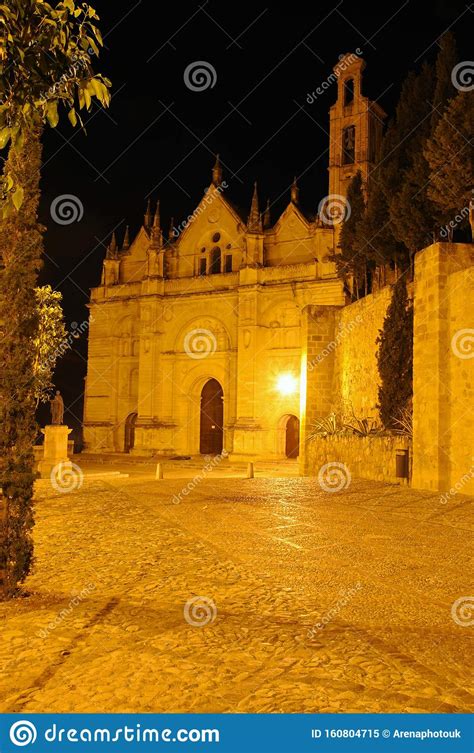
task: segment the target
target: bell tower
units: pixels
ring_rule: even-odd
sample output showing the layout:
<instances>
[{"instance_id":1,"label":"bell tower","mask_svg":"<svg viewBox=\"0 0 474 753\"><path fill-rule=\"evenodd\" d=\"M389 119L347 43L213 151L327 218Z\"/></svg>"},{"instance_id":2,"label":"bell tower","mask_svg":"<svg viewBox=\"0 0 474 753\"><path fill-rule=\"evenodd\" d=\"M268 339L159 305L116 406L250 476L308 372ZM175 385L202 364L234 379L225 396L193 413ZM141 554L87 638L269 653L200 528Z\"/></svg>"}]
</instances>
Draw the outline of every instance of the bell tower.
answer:
<instances>
[{"instance_id":1,"label":"bell tower","mask_svg":"<svg viewBox=\"0 0 474 753\"><path fill-rule=\"evenodd\" d=\"M352 177L360 170L366 188L370 179L370 173L375 163L381 141L386 114L380 106L362 95L362 74L366 63L355 53L343 55L333 70L337 78L338 93L336 102L330 109L329 195L346 195L348 185Z\"/></svg>"}]
</instances>

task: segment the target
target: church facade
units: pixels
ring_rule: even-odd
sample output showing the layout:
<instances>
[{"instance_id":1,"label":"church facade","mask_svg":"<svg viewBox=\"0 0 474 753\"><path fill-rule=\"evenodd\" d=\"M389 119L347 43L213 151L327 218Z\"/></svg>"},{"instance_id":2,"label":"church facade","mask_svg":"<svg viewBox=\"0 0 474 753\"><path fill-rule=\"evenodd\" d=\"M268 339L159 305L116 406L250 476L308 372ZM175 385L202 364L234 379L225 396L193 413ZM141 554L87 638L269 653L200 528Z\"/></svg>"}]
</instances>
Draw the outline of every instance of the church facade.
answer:
<instances>
[{"instance_id":1,"label":"church facade","mask_svg":"<svg viewBox=\"0 0 474 753\"><path fill-rule=\"evenodd\" d=\"M148 207L143 225L131 243L127 232L120 250L113 236L104 261L101 284L92 291L90 306L89 348L84 411L84 443L87 451L167 455L218 454L225 449L233 459L297 457L298 453L300 410L305 385L300 382L300 364L304 346L301 313L307 305L342 307L345 303L343 289L330 256L337 251L338 212L347 210L344 197L351 177L360 169L366 182L382 132L384 112L361 93L363 61L354 55L345 57L336 67L338 97L330 112L329 195L321 202L316 217L307 217L300 208L296 179L291 188L288 206L275 223L271 223L269 207L261 213L256 185L247 216L242 216L231 203L218 158L212 173L212 182L192 216L164 236L159 209Z\"/></svg>"}]
</instances>

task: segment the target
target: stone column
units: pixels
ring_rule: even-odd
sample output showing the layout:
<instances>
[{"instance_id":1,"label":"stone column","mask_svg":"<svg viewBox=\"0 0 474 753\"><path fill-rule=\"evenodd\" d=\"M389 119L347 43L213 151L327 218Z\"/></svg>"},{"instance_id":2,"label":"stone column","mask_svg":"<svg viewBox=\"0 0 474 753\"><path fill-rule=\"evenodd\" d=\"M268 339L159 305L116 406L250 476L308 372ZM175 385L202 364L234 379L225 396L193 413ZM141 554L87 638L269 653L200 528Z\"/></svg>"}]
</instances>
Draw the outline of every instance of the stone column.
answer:
<instances>
[{"instance_id":1,"label":"stone column","mask_svg":"<svg viewBox=\"0 0 474 753\"><path fill-rule=\"evenodd\" d=\"M143 292L156 293L161 297L151 302L147 299L142 299L140 303L140 340L138 394L138 416L136 424L135 446L131 454L142 455L150 455L157 444L156 430L156 412L155 403L157 391L158 369L160 365L158 349L161 323L157 326L157 320L161 322L160 312L162 307L161 296L164 292L163 279L156 279L143 284Z\"/></svg>"},{"instance_id":2,"label":"stone column","mask_svg":"<svg viewBox=\"0 0 474 753\"><path fill-rule=\"evenodd\" d=\"M67 425L49 425L41 430L44 435L44 448L43 457L38 466L41 478L48 478L53 468L59 464L65 465L70 463L68 456L68 437L72 430Z\"/></svg>"},{"instance_id":3,"label":"stone column","mask_svg":"<svg viewBox=\"0 0 474 753\"><path fill-rule=\"evenodd\" d=\"M232 460L241 460L251 458L260 453L261 435L261 428L256 417L256 381L259 369L258 354L258 268L246 267L240 270L239 291L238 348L237 359L237 408L236 412L237 418L234 427L234 437Z\"/></svg>"},{"instance_id":4,"label":"stone column","mask_svg":"<svg viewBox=\"0 0 474 753\"><path fill-rule=\"evenodd\" d=\"M302 345L300 391L300 414L301 418L300 433L300 452L299 459L300 473L305 475L309 473L307 446L308 437L312 432L312 425L315 419L324 417L330 413L333 403L333 383L335 340L335 324L338 307L309 305L302 310Z\"/></svg>"},{"instance_id":5,"label":"stone column","mask_svg":"<svg viewBox=\"0 0 474 753\"><path fill-rule=\"evenodd\" d=\"M470 244L435 243L416 254L415 265L413 379L413 487L436 491L447 491L458 482L462 481L461 491L466 494L472 493L472 478L467 482L462 476L469 473L472 462L472 428L469 424L472 401L472 359L463 359L455 354L456 336L472 327L470 313L463 303L472 290L468 269L474 265L474 247Z\"/></svg>"}]
</instances>

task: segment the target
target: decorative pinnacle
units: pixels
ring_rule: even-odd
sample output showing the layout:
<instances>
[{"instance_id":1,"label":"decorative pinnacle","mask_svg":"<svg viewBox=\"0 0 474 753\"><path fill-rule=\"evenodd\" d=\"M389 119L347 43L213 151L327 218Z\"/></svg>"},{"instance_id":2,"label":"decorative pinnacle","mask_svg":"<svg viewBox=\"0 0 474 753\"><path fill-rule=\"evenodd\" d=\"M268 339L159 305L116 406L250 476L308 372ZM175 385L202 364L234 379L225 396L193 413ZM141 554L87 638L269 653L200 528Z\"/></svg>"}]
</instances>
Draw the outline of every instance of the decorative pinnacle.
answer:
<instances>
[{"instance_id":1,"label":"decorative pinnacle","mask_svg":"<svg viewBox=\"0 0 474 753\"><path fill-rule=\"evenodd\" d=\"M106 256L107 259L118 259L118 249L115 231L112 234L111 239L109 245L107 249Z\"/></svg>"},{"instance_id":2,"label":"decorative pinnacle","mask_svg":"<svg viewBox=\"0 0 474 753\"><path fill-rule=\"evenodd\" d=\"M144 225L146 229L150 228L152 223L151 206L151 200L149 197L147 204L146 213L145 211L144 220Z\"/></svg>"},{"instance_id":3,"label":"decorative pinnacle","mask_svg":"<svg viewBox=\"0 0 474 753\"><path fill-rule=\"evenodd\" d=\"M299 200L299 188L298 188L296 176L295 175L291 188L291 202L295 204L298 204Z\"/></svg>"},{"instance_id":4,"label":"decorative pinnacle","mask_svg":"<svg viewBox=\"0 0 474 753\"><path fill-rule=\"evenodd\" d=\"M216 161L212 171L212 184L217 187L222 181L222 169L219 158L219 153L216 156Z\"/></svg>"},{"instance_id":5,"label":"decorative pinnacle","mask_svg":"<svg viewBox=\"0 0 474 753\"><path fill-rule=\"evenodd\" d=\"M129 231L129 227L127 224L125 231L123 243L122 247L122 251L126 251L129 249L130 245Z\"/></svg>"},{"instance_id":6,"label":"decorative pinnacle","mask_svg":"<svg viewBox=\"0 0 474 753\"><path fill-rule=\"evenodd\" d=\"M247 225L249 231L254 232L260 232L262 229L261 217L260 217L258 200L257 181L254 184L254 190L251 205L250 212Z\"/></svg>"},{"instance_id":7,"label":"decorative pinnacle","mask_svg":"<svg viewBox=\"0 0 474 753\"><path fill-rule=\"evenodd\" d=\"M157 203L154 216L153 225L151 231L152 244L161 248L163 244L163 236L161 228L160 213L160 202L158 199Z\"/></svg>"}]
</instances>

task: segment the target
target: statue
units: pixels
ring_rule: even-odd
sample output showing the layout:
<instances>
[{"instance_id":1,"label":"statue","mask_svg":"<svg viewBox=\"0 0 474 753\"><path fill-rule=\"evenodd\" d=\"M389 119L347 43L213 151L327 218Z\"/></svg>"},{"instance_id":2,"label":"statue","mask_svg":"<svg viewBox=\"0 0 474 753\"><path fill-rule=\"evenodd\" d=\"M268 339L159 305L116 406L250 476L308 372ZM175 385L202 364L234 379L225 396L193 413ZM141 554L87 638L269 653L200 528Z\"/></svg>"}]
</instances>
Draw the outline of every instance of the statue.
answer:
<instances>
[{"instance_id":1,"label":"statue","mask_svg":"<svg viewBox=\"0 0 474 753\"><path fill-rule=\"evenodd\" d=\"M59 390L56 390L56 394L52 400L50 400L51 416L51 421L53 425L63 425L64 411L64 403L61 395Z\"/></svg>"}]
</instances>

